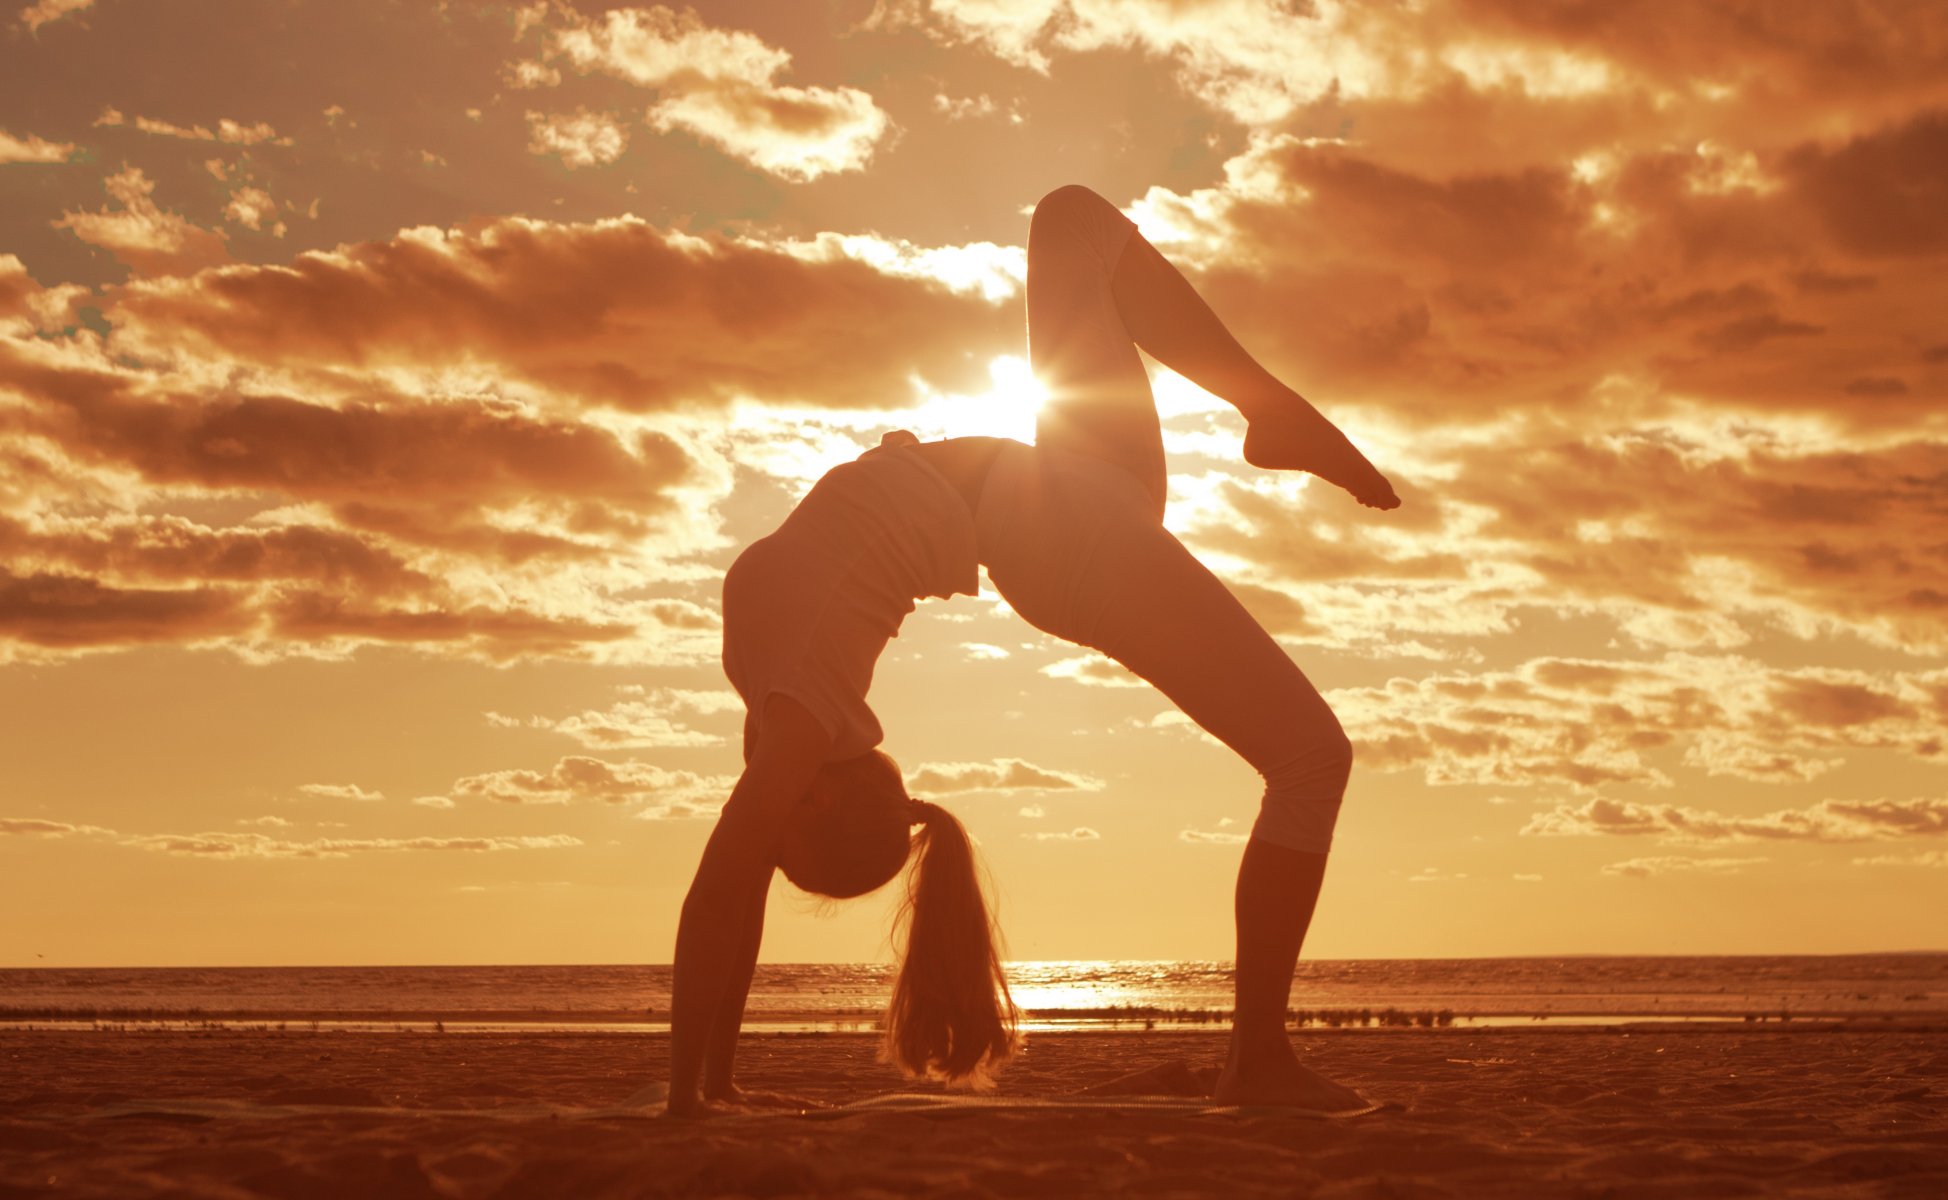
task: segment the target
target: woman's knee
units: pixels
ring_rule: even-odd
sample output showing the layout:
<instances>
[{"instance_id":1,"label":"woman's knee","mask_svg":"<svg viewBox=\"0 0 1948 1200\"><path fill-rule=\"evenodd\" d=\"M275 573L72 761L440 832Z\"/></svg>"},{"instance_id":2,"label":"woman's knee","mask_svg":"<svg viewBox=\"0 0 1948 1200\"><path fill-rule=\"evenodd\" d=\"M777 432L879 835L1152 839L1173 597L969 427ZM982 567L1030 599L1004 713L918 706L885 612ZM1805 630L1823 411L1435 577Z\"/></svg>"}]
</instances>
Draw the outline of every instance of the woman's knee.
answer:
<instances>
[{"instance_id":1,"label":"woman's knee","mask_svg":"<svg viewBox=\"0 0 1948 1200\"><path fill-rule=\"evenodd\" d=\"M1288 848L1313 853L1328 852L1348 781L1353 757L1350 742L1335 721L1329 729L1312 729L1299 739L1292 755L1265 773L1267 787L1252 836Z\"/></svg>"},{"instance_id":2,"label":"woman's knee","mask_svg":"<svg viewBox=\"0 0 1948 1200\"><path fill-rule=\"evenodd\" d=\"M1353 760L1353 749L1350 740L1335 719L1326 724L1310 723L1292 736L1288 754L1265 773L1269 792L1311 798L1332 798L1335 803L1343 793L1349 778Z\"/></svg>"},{"instance_id":3,"label":"woman's knee","mask_svg":"<svg viewBox=\"0 0 1948 1200\"><path fill-rule=\"evenodd\" d=\"M1040 199L1036 205L1031 223L1031 234L1033 225L1057 221L1071 220L1100 213L1104 209L1114 209L1106 199L1086 186L1078 184L1067 184L1052 190Z\"/></svg>"}]
</instances>

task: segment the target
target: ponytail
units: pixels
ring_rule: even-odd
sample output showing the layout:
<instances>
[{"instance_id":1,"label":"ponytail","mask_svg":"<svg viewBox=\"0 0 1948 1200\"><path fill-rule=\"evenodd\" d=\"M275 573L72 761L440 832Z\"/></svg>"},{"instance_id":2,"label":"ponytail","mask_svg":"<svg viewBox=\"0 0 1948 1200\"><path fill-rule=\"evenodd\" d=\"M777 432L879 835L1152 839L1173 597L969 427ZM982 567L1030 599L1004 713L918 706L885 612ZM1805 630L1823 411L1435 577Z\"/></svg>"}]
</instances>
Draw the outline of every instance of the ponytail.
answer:
<instances>
[{"instance_id":1,"label":"ponytail","mask_svg":"<svg viewBox=\"0 0 1948 1200\"><path fill-rule=\"evenodd\" d=\"M923 825L914 840L917 853L895 927L895 941L904 930L905 940L888 1014L882 1057L910 1075L990 1087L992 1072L1018 1048L1017 1014L1001 968L993 924L983 895L970 841L960 822L948 811L925 801L913 801L914 818Z\"/></svg>"}]
</instances>

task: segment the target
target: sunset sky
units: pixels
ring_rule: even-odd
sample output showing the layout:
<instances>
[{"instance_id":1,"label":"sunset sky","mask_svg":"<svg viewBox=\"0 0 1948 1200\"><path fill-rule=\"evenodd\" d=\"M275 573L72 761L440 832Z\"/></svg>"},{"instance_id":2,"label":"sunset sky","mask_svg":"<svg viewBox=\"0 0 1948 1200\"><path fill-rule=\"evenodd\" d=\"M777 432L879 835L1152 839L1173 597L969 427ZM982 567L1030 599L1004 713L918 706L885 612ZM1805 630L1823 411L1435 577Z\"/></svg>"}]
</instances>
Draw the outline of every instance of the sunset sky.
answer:
<instances>
[{"instance_id":1,"label":"sunset sky","mask_svg":"<svg viewBox=\"0 0 1948 1200\"><path fill-rule=\"evenodd\" d=\"M822 472L892 430L1033 437L1021 295L1028 208L1057 184L1087 183L1127 212L1259 357L1348 431L1393 480L1405 504L1380 515L1321 485L1244 466L1231 410L1152 363L1173 470L1168 525L1231 585L1331 700L1358 756L1308 957L1869 951L1948 946L1948 12L1937 2L1054 0L772 0L681 8L350 0L14 0L0 19L0 745L0 965L668 962L681 894L738 764L741 708L717 666L721 574ZM992 594L922 605L881 663L872 700L913 789L952 807L983 845L1013 957L1230 957L1232 876L1259 794L1253 772L1114 664L1034 632ZM885 897L820 916L780 885L763 954L774 962L883 958Z\"/></svg>"}]
</instances>

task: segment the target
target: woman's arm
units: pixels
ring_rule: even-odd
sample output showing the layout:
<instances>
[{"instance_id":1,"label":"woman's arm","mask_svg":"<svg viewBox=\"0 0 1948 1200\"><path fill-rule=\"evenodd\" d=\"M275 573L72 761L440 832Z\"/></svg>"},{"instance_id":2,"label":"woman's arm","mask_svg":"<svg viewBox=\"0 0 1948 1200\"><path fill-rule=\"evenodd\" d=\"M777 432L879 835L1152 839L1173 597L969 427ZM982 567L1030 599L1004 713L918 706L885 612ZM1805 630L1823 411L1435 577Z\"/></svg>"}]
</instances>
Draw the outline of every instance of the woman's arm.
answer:
<instances>
[{"instance_id":1,"label":"woman's arm","mask_svg":"<svg viewBox=\"0 0 1948 1200\"><path fill-rule=\"evenodd\" d=\"M802 704L775 694L764 703L758 743L707 843L682 910L675 949L672 1006L672 1047L669 1112L679 1114L702 1111L702 1074L714 1027L720 1022L740 1023L745 994L757 955L764 905L788 816L809 787L825 757L830 738ZM727 1084L735 1039L733 1035L720 1068Z\"/></svg>"},{"instance_id":2,"label":"woman's arm","mask_svg":"<svg viewBox=\"0 0 1948 1200\"><path fill-rule=\"evenodd\" d=\"M742 1019L763 933L764 914L769 888L758 895L741 935L746 944L736 960L741 969L730 981L725 997L718 1006L707 1038L702 1073L702 1095L707 1100L733 1100L738 1094L734 1078L734 1060Z\"/></svg>"}]
</instances>

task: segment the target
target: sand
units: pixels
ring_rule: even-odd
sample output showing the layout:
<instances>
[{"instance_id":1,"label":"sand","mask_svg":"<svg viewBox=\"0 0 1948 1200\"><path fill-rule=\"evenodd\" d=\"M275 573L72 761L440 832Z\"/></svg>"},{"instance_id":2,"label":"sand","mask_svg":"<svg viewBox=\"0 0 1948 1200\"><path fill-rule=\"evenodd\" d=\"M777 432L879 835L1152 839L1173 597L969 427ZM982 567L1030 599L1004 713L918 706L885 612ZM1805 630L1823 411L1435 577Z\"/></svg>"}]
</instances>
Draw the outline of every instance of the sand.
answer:
<instances>
[{"instance_id":1,"label":"sand","mask_svg":"<svg viewBox=\"0 0 1948 1200\"><path fill-rule=\"evenodd\" d=\"M1301 1120L1266 1112L976 1110L748 1115L684 1123L616 1107L663 1071L668 1038L649 1034L334 1033L298 1030L0 1032L0 1196L429 1197L800 1195L983 1197L1153 1196L1948 1197L1948 1034L1916 1030L1870 1032L1777 1028L1582 1030L1372 1030L1297 1035L1313 1063L1389 1104L1378 1114L1342 1121ZM1135 1071L1157 1068L1162 1092L1217 1061L1223 1038L1207 1032L1042 1035L1006 1074L1002 1096L1064 1097ZM746 1036L745 1081L832 1105L915 1088L876 1063L864 1036Z\"/></svg>"}]
</instances>

